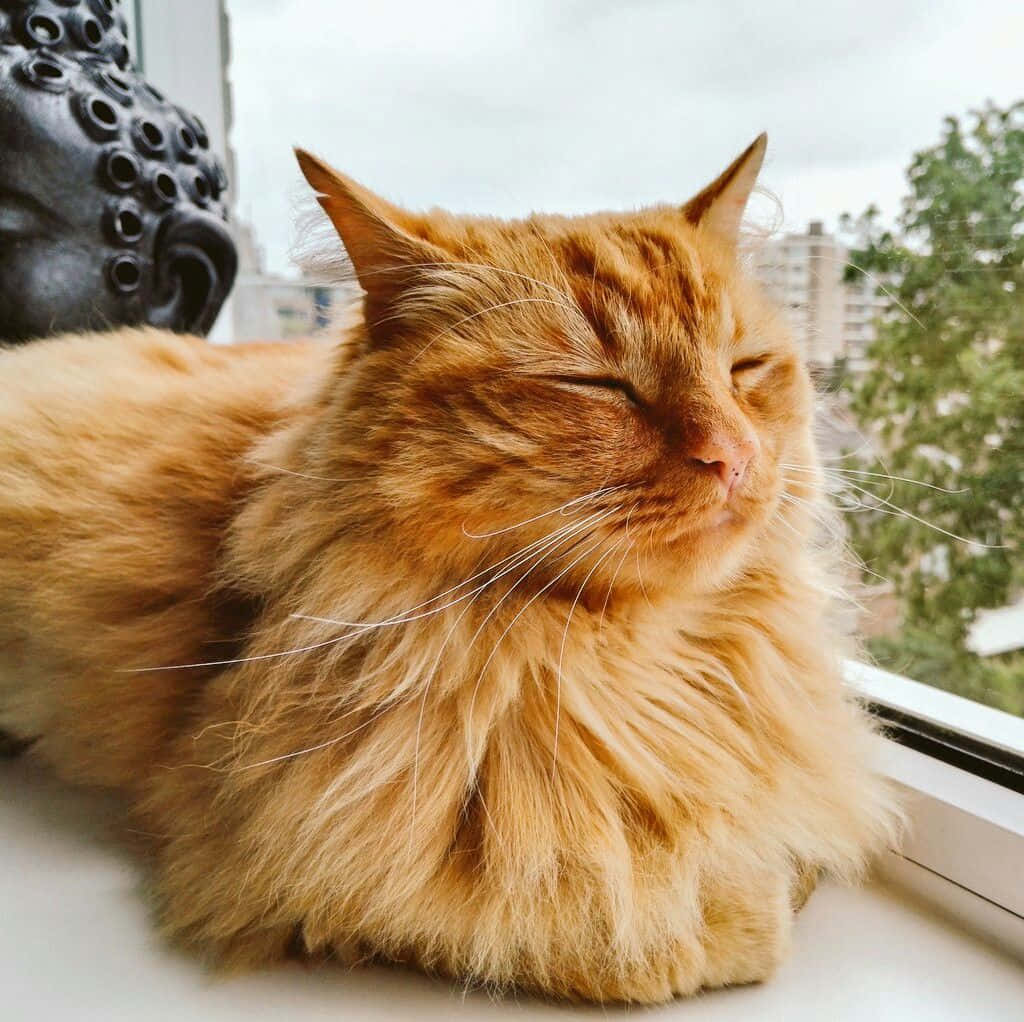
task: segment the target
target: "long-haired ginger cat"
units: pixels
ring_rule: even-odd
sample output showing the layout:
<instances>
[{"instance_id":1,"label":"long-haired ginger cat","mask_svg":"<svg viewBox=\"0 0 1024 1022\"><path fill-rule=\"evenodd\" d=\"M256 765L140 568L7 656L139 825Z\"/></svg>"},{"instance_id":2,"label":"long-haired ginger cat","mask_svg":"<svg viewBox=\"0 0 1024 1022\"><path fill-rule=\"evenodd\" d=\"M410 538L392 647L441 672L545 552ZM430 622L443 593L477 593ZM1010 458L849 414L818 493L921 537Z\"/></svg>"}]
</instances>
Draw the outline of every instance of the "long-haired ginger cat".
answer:
<instances>
[{"instance_id":1,"label":"long-haired ginger cat","mask_svg":"<svg viewBox=\"0 0 1024 1022\"><path fill-rule=\"evenodd\" d=\"M301 152L300 164L341 237L364 293L363 316L339 344L213 346L149 330L48 340L0 354L0 724L71 780L121 789L151 842L155 892L163 931L223 964L262 964L295 952L407 962L469 982L575 998L647 1002L769 976L787 949L794 914L820 874L849 877L892 835L891 796L866 765L870 728L840 685L840 645L830 623L829 578L813 540L817 487L809 378L777 314L744 273L737 252L738 227L765 151L763 137L689 203L624 213L511 221L403 211Z\"/></svg>"}]
</instances>

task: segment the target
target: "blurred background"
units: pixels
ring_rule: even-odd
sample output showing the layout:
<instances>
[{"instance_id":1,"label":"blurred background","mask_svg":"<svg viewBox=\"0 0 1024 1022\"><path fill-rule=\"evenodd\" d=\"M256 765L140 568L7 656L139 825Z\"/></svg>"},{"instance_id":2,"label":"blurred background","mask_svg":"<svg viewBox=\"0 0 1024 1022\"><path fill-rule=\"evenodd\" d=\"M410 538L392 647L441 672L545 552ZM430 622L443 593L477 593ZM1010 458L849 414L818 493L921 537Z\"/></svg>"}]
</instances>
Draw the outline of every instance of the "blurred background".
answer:
<instances>
[{"instance_id":1,"label":"blurred background","mask_svg":"<svg viewBox=\"0 0 1024 1022\"><path fill-rule=\"evenodd\" d=\"M290 147L300 144L402 205L515 216L535 210L582 211L686 200L764 129L771 145L752 219L763 228L748 254L751 266L781 303L828 400L821 426L827 479L858 557L847 579L861 606L851 622L880 666L1016 714L1024 714L1024 110L1024 7L1017 0L736 3L725 0L503 0L349 3L327 0L125 0L138 61L149 79L204 118L233 180L233 225L241 256L240 281L213 334L216 342L299 337L325 328L353 296L344 283L305 276L290 260L301 188Z\"/></svg>"}]
</instances>

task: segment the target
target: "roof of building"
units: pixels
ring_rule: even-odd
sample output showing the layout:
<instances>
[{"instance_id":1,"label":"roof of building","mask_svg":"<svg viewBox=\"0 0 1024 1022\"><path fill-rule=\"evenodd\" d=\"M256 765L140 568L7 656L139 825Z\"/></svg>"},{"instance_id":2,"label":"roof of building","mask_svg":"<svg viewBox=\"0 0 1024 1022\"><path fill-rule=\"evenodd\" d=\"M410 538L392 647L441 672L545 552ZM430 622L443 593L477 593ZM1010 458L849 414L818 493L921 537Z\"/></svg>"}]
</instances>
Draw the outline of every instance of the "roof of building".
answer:
<instances>
[{"instance_id":1,"label":"roof of building","mask_svg":"<svg viewBox=\"0 0 1024 1022\"><path fill-rule=\"evenodd\" d=\"M974 621L968 630L965 646L972 652L984 657L993 656L1024 648L1024 598L1014 604L997 609L979 611Z\"/></svg>"}]
</instances>

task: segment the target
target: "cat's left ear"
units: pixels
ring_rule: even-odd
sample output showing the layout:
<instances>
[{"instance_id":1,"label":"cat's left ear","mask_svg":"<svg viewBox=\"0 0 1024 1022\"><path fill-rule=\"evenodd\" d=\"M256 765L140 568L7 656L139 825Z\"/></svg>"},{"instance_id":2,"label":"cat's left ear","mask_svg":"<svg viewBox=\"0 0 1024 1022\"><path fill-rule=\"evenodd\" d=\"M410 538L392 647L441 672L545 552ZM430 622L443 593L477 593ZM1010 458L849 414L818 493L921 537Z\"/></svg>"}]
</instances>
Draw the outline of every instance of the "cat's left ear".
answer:
<instances>
[{"instance_id":1,"label":"cat's left ear","mask_svg":"<svg viewBox=\"0 0 1024 1022\"><path fill-rule=\"evenodd\" d=\"M738 241L741 222L764 159L767 145L767 135L763 132L721 175L684 205L683 213L694 226L701 226L733 244Z\"/></svg>"},{"instance_id":2,"label":"cat's left ear","mask_svg":"<svg viewBox=\"0 0 1024 1022\"><path fill-rule=\"evenodd\" d=\"M403 292L423 281L424 269L448 260L449 256L438 247L412 233L413 218L403 210L380 197L303 150L296 148L295 153L305 178L317 193L318 201L334 225L347 252L360 285L366 293L368 323L372 326Z\"/></svg>"}]
</instances>

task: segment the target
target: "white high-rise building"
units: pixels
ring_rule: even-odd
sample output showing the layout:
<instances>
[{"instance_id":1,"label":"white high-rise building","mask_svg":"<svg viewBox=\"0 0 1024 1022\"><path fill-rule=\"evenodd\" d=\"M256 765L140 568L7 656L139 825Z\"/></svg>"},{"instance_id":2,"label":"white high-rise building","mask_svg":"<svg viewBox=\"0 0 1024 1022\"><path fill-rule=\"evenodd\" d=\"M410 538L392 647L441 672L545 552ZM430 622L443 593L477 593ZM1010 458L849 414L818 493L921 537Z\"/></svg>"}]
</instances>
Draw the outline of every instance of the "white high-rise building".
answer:
<instances>
[{"instance_id":1,"label":"white high-rise building","mask_svg":"<svg viewBox=\"0 0 1024 1022\"><path fill-rule=\"evenodd\" d=\"M766 242L756 255L755 272L785 312L808 361L815 366L828 366L842 358L855 370L864 366L866 348L874 338L874 320L885 308L884 299L878 297L875 281L860 273L852 283L843 280L849 256L846 246L824 231L822 222L813 221L806 233L792 233Z\"/></svg>"},{"instance_id":2,"label":"white high-rise building","mask_svg":"<svg viewBox=\"0 0 1024 1022\"><path fill-rule=\"evenodd\" d=\"M235 287L233 322L235 341L274 341L309 337L324 331L340 327L347 319L347 313L358 296L359 290L348 284L326 284L306 277L290 278L266 272L264 254L250 225L237 219L234 226L239 258L239 272Z\"/></svg>"}]
</instances>

